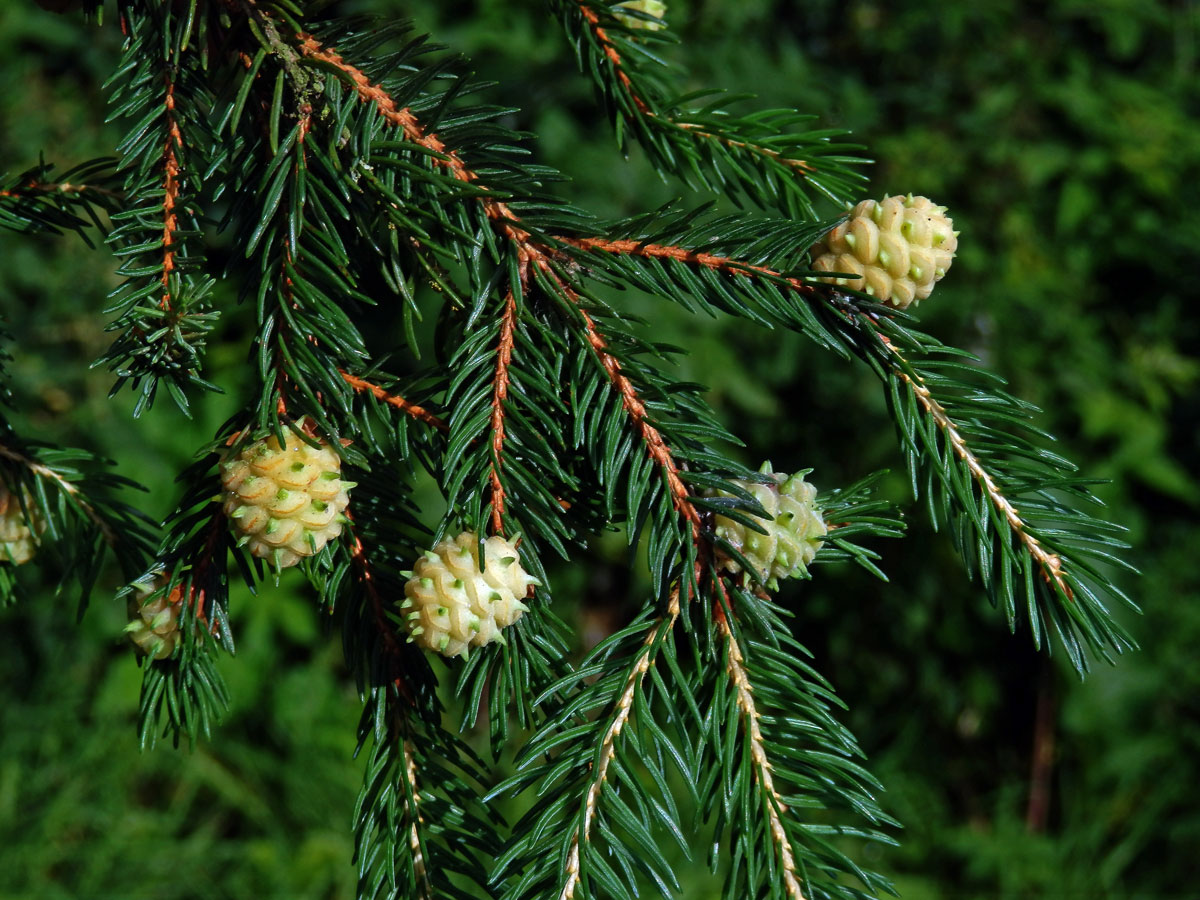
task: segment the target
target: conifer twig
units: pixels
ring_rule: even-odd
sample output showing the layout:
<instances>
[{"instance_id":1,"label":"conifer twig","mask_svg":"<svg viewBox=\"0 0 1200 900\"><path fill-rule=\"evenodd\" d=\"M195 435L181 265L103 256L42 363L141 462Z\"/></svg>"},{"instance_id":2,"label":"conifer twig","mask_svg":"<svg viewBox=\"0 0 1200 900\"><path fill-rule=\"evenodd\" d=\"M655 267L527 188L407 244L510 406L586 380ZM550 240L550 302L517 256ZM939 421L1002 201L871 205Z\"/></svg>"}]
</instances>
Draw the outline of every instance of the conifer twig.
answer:
<instances>
[{"instance_id":1,"label":"conifer twig","mask_svg":"<svg viewBox=\"0 0 1200 900\"><path fill-rule=\"evenodd\" d=\"M571 900L581 879L581 845L589 841L599 795L607 778L608 769L616 754L616 740L631 716L636 692L654 663L654 650L660 634L669 634L680 613L680 590L677 584L671 592L669 605L665 613L653 622L627 675L622 692L613 706L610 720L600 744L599 757L584 797L582 822L573 832L567 857L563 886L559 894L559 900Z\"/></svg>"},{"instance_id":2,"label":"conifer twig","mask_svg":"<svg viewBox=\"0 0 1200 900\"><path fill-rule=\"evenodd\" d=\"M613 384L621 395L623 404L650 455L662 470L676 510L690 523L694 542L700 540L700 515L689 499L689 493L679 474L679 467L659 431L648 420L646 407L629 378L623 374L619 361L607 348L607 344L592 318L580 306L579 310L584 320L588 340Z\"/></svg>"},{"instance_id":3,"label":"conifer twig","mask_svg":"<svg viewBox=\"0 0 1200 900\"><path fill-rule=\"evenodd\" d=\"M383 118L400 129L406 138L432 152L435 164L443 166L458 180L469 183L477 180L477 174L467 167L456 151L447 148L437 134L427 132L409 108L400 106L381 85L372 83L366 74L345 60L336 50L324 47L313 35L302 33L298 35L300 52L306 58L331 66L349 79L361 101L372 103ZM536 259L540 262L543 255L532 242L529 234L517 225L518 218L504 202L484 196L482 200L483 209L487 217L504 233L524 249L528 259Z\"/></svg>"},{"instance_id":4,"label":"conifer twig","mask_svg":"<svg viewBox=\"0 0 1200 900\"><path fill-rule=\"evenodd\" d=\"M162 271L162 295L159 308L169 311L171 304L169 278L175 267L174 243L178 223L175 208L178 197L181 168L177 151L183 148L182 134L175 113L175 82L167 71L165 102L167 135L163 151L163 194L162 209L163 223L162 244L163 248Z\"/></svg>"},{"instance_id":5,"label":"conifer twig","mask_svg":"<svg viewBox=\"0 0 1200 900\"><path fill-rule=\"evenodd\" d=\"M503 452L505 436L505 418L504 405L507 398L509 381L509 366L512 359L515 329L518 310L514 293L510 289L505 298L505 310L501 324L494 380L491 420L492 438L492 460L489 477L490 490L492 529L495 534L503 535L503 517L505 509L505 492L499 473Z\"/></svg>"},{"instance_id":6,"label":"conifer twig","mask_svg":"<svg viewBox=\"0 0 1200 900\"><path fill-rule=\"evenodd\" d=\"M421 886L421 900L433 900L433 890L429 877L422 847L420 828L424 821L420 811L420 800L417 776L418 772L411 741L405 738L400 741L401 761L404 769L407 788L406 811L410 819L409 833L408 837L414 872Z\"/></svg>"},{"instance_id":7,"label":"conifer twig","mask_svg":"<svg viewBox=\"0 0 1200 900\"><path fill-rule=\"evenodd\" d=\"M120 192L88 184L74 184L67 182L32 182L10 189L0 189L0 197L15 199L24 199L30 196L53 194L70 195L93 193L112 199L121 200L125 196Z\"/></svg>"},{"instance_id":8,"label":"conifer twig","mask_svg":"<svg viewBox=\"0 0 1200 900\"><path fill-rule=\"evenodd\" d=\"M411 705L413 701L411 692L400 672L399 660L402 653L402 646L394 630L388 621L383 597L378 588L365 547L360 537L355 533L351 556L358 573L358 577L372 606L372 612L376 628L384 645L384 651L390 667L390 679L398 696L402 697Z\"/></svg>"},{"instance_id":9,"label":"conifer twig","mask_svg":"<svg viewBox=\"0 0 1200 900\"><path fill-rule=\"evenodd\" d=\"M579 11L591 28L595 37L619 82L639 114L655 124L663 123L698 138L712 141L726 146L771 158L791 168L801 175L817 170L805 160L788 157L774 149L752 141L743 140L706 130L695 123L682 121L658 114L636 88L626 69L622 56L606 30L600 23L600 17L587 2L579 2Z\"/></svg>"},{"instance_id":10,"label":"conifer twig","mask_svg":"<svg viewBox=\"0 0 1200 900\"><path fill-rule=\"evenodd\" d=\"M649 105L634 88L631 78L626 71L621 55L600 23L600 17L590 5L580 2L579 7L580 13L589 24L595 36L619 81L627 93L630 100L640 113L648 117L655 117Z\"/></svg>"},{"instance_id":11,"label":"conifer twig","mask_svg":"<svg viewBox=\"0 0 1200 900\"><path fill-rule=\"evenodd\" d=\"M614 240L601 237L576 238L572 237L558 237L561 243L586 251L596 250L607 253L661 259L669 259L744 277L764 276L810 298L819 294L819 289L810 283L769 267L751 264L730 257L713 254L673 245L663 245L629 239Z\"/></svg>"},{"instance_id":12,"label":"conifer twig","mask_svg":"<svg viewBox=\"0 0 1200 900\"><path fill-rule=\"evenodd\" d=\"M741 715L755 770L755 776L763 793L763 806L767 815L769 832L779 852L784 883L790 900L805 900L797 875L797 867L791 843L783 824L782 817L788 810L774 784L771 762L766 753L765 742L759 723L761 716L755 704L752 687L738 640L734 635L725 611L726 605L732 612L732 605L722 578L717 578L725 606L718 604L714 610L714 619L726 642L726 670L735 687L737 705Z\"/></svg>"},{"instance_id":13,"label":"conifer twig","mask_svg":"<svg viewBox=\"0 0 1200 900\"><path fill-rule=\"evenodd\" d=\"M411 402L398 395L390 394L380 386L345 371L339 370L342 377L351 387L360 392L368 392L377 399L400 410L413 417L443 431L448 429L446 422L420 405Z\"/></svg>"},{"instance_id":14,"label":"conifer twig","mask_svg":"<svg viewBox=\"0 0 1200 900\"><path fill-rule=\"evenodd\" d=\"M57 486L71 497L85 514L99 529L106 543L113 546L119 541L114 530L104 517L100 515L75 484L51 468L0 443L0 456L22 465L35 475L53 481Z\"/></svg>"},{"instance_id":15,"label":"conifer twig","mask_svg":"<svg viewBox=\"0 0 1200 900\"><path fill-rule=\"evenodd\" d=\"M1069 599L1073 598L1073 591L1064 578L1061 557L1047 550L1028 530L1026 523L1017 508L1003 492L975 453L947 411L938 401L920 376L903 368L906 361L887 336L876 333L883 344L899 363L893 368L898 377L906 383L917 401L944 434L955 454L963 463L984 492L990 504L997 509L1039 567L1046 582L1057 588Z\"/></svg>"}]
</instances>

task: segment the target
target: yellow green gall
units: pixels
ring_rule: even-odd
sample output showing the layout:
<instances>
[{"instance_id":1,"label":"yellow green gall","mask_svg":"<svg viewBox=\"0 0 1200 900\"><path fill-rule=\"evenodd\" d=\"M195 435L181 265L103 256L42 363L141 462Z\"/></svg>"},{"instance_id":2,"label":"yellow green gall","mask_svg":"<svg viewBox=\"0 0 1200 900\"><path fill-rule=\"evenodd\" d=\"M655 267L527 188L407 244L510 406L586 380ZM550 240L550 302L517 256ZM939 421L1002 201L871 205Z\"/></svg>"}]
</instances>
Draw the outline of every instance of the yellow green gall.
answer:
<instances>
[{"instance_id":1,"label":"yellow green gall","mask_svg":"<svg viewBox=\"0 0 1200 900\"><path fill-rule=\"evenodd\" d=\"M160 593L148 601L131 598L129 602L130 621L125 630L126 634L142 653L157 660L165 659L172 655L180 637L179 618L181 608L182 586L177 584L170 593ZM163 584L160 576L148 589L144 583L140 586L144 596L151 594Z\"/></svg>"},{"instance_id":2,"label":"yellow green gall","mask_svg":"<svg viewBox=\"0 0 1200 900\"><path fill-rule=\"evenodd\" d=\"M481 561L478 535L464 531L455 538L441 541L417 561L405 585L405 599L401 605L410 641L446 656L468 656L470 647L481 647L493 642L504 643L502 629L515 623L528 608L524 602L530 587L541 584L521 567L517 541L491 535L484 541Z\"/></svg>"},{"instance_id":3,"label":"yellow green gall","mask_svg":"<svg viewBox=\"0 0 1200 900\"><path fill-rule=\"evenodd\" d=\"M630 0L616 6L613 11L614 17L623 25L629 28L655 31L666 27L662 21L666 12L666 4L660 0ZM629 10L644 13L657 21L635 16L624 14L618 10Z\"/></svg>"},{"instance_id":4,"label":"yellow green gall","mask_svg":"<svg viewBox=\"0 0 1200 900\"><path fill-rule=\"evenodd\" d=\"M24 564L34 557L39 542L37 536L45 530L46 524L29 491L22 487L20 500L4 483L0 481L0 563L6 562L15 565Z\"/></svg>"},{"instance_id":5,"label":"yellow green gall","mask_svg":"<svg viewBox=\"0 0 1200 900\"><path fill-rule=\"evenodd\" d=\"M824 277L819 280L860 290L883 303L902 309L929 296L937 282L943 278L950 267L957 248L957 234L945 207L936 205L927 198L891 196L880 201L864 200L854 207L848 220L834 228L812 248L813 268L819 271L845 273L844 277Z\"/></svg>"},{"instance_id":6,"label":"yellow green gall","mask_svg":"<svg viewBox=\"0 0 1200 900\"><path fill-rule=\"evenodd\" d=\"M817 489L804 479L805 472L789 475L771 472L770 463L765 463L761 471L769 479L768 483L734 480L735 484L752 495L768 514L766 518L758 517L757 521L763 533L731 518L716 514L714 524L717 536L725 540L752 566L754 577L771 589L776 589L780 578L802 577L820 549L828 529L816 501ZM743 566L734 558L726 556L722 562L724 569L734 573L743 572ZM733 497L731 493L717 491L714 496Z\"/></svg>"},{"instance_id":7,"label":"yellow green gall","mask_svg":"<svg viewBox=\"0 0 1200 900\"><path fill-rule=\"evenodd\" d=\"M239 546L246 546L254 556L268 560L279 569L295 565L303 558L313 556L341 533L349 500L348 492L355 484L340 479L341 459L326 443L315 447L288 430L284 447L274 435L248 444L228 454L221 464L222 483L225 493L224 510L239 535Z\"/></svg>"}]
</instances>

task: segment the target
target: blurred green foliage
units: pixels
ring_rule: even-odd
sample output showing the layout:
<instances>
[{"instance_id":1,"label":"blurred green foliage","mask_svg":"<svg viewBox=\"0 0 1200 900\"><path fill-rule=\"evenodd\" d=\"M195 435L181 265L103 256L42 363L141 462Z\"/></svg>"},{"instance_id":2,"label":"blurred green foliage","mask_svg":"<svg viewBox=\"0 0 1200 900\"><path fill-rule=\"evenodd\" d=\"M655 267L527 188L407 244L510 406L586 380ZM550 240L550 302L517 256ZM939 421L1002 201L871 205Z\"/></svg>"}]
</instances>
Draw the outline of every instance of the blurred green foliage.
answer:
<instances>
[{"instance_id":1,"label":"blurred green foliage","mask_svg":"<svg viewBox=\"0 0 1200 900\"><path fill-rule=\"evenodd\" d=\"M1200 496L1200 323L1194 257L1200 242L1200 7L1189 1L982 0L969 4L743 0L671 0L687 85L758 94L752 105L794 106L854 132L878 161L863 196L915 191L950 206L964 246L949 278L919 310L929 332L973 351L1047 412L1043 423L1092 474L1112 480L1098 490L1131 533L1144 617L1129 623L1144 649L1080 683L1008 630L958 568L951 549L915 509L910 539L882 549L891 586L830 568L791 590L798 633L851 708L845 716L889 790L884 805L906 825L899 848L869 862L894 876L904 897L1189 896L1200 826L1200 571L1195 523ZM29 566L27 601L0 614L0 897L350 897L350 815L360 773L351 756L359 702L305 588L296 581L233 599L240 654L224 666L236 707L210 743L139 755L133 728L139 671L119 637L125 610L100 599L77 628L70 600L53 596ZM234 395L205 399L191 423L165 402L133 424L130 397L107 400L109 377L88 367L105 347L104 296L116 285L111 258L70 237L51 239L0 234L0 310L15 336L11 382L25 433L98 449L149 487L143 506L158 517L176 500L171 479L235 404L242 355L236 315L213 337L210 376ZM645 297L625 298L626 309L654 316L655 336L689 348L680 370L710 384L712 401L747 443L747 461L769 458L782 470L814 466L813 482L831 487L900 461L875 383L791 336L717 319L690 319ZM512 124L538 134L537 153L572 177L571 199L602 214L638 212L683 193L634 158L621 161L585 79L579 77L554 25L535 3L347 0L334 8L410 15L445 43L470 55L496 101L521 107ZM64 168L112 149L100 85L114 61L118 36L18 1L0 4L0 173L22 170L44 155ZM554 581L565 610L578 603L581 632L618 623L631 582L618 541L600 541ZM1053 714L1037 745L1048 753L1046 814L1029 814L1037 704ZM899 501L907 489L899 474L889 488Z\"/></svg>"}]
</instances>

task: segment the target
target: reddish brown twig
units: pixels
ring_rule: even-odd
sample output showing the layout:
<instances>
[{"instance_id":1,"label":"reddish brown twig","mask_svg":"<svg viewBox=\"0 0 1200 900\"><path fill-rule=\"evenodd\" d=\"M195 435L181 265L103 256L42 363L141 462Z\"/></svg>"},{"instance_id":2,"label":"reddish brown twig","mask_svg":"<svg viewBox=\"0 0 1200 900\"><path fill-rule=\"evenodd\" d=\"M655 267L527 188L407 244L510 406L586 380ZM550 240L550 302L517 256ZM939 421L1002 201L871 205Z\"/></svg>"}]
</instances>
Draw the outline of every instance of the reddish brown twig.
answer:
<instances>
[{"instance_id":1,"label":"reddish brown twig","mask_svg":"<svg viewBox=\"0 0 1200 900\"><path fill-rule=\"evenodd\" d=\"M511 289L506 297L505 308L500 331L494 380L491 420L493 458L490 473L491 502L492 510L491 517L492 529L495 534L503 535L503 516L505 508L505 492L499 473L505 437L505 416L504 405L507 398L509 381L509 366L512 359L515 329L518 309L515 297Z\"/></svg>"},{"instance_id":2,"label":"reddish brown twig","mask_svg":"<svg viewBox=\"0 0 1200 900\"><path fill-rule=\"evenodd\" d=\"M333 67L349 79L361 101L372 103L380 114L391 124L399 128L407 139L433 152L434 163L445 168L457 179L464 182L475 182L478 176L468 168L456 152L448 148L436 134L427 132L408 107L400 107L381 85L373 84L363 72L348 62L333 49L324 47L316 38L307 34L299 34L299 51L307 58ZM525 262L533 261L544 267L544 254L528 233L518 226L518 218L504 202L484 196L481 201L486 215L501 233L518 244Z\"/></svg>"},{"instance_id":3,"label":"reddish brown twig","mask_svg":"<svg viewBox=\"0 0 1200 900\"><path fill-rule=\"evenodd\" d=\"M653 117L654 113L646 102L635 89L629 76L625 70L622 58L605 29L600 24L599 15L589 6L580 3L580 12L591 27L594 34L620 83L639 112L648 117Z\"/></svg>"},{"instance_id":4,"label":"reddish brown twig","mask_svg":"<svg viewBox=\"0 0 1200 900\"><path fill-rule=\"evenodd\" d=\"M679 474L679 468L661 434L648 420L646 408L634 386L627 376L623 374L619 361L607 350L607 344L590 315L580 307L580 312L584 320L588 340L613 384L621 394L624 407L647 448L648 452L664 473L675 509L691 523L694 540L700 541L700 515L689 499L689 493Z\"/></svg>"},{"instance_id":5,"label":"reddish brown twig","mask_svg":"<svg viewBox=\"0 0 1200 900\"><path fill-rule=\"evenodd\" d=\"M31 182L16 188L0 190L0 197L6 197L14 199L25 199L32 195L56 194L73 195L88 193L92 193L116 199L120 199L124 196L119 192L97 186L85 184L75 184L64 182Z\"/></svg>"},{"instance_id":6,"label":"reddish brown twig","mask_svg":"<svg viewBox=\"0 0 1200 900\"><path fill-rule=\"evenodd\" d=\"M669 245L662 245L629 239L614 240L598 237L579 238L559 237L558 242L587 251L597 251L650 258L668 259L697 265L725 273L742 277L764 276L806 296L816 295L817 290L812 284L770 268L742 262L732 258Z\"/></svg>"},{"instance_id":7,"label":"reddish brown twig","mask_svg":"<svg viewBox=\"0 0 1200 900\"><path fill-rule=\"evenodd\" d=\"M356 376L350 374L343 370L339 370L344 380L357 391L370 393L379 400L396 408L415 418L443 431L448 430L448 425L440 418L419 405L412 403L397 395L389 394L381 387Z\"/></svg>"},{"instance_id":8,"label":"reddish brown twig","mask_svg":"<svg viewBox=\"0 0 1200 900\"><path fill-rule=\"evenodd\" d=\"M364 546L360 538L354 534L352 558L360 582L371 604L376 627L382 641L385 654L389 661L390 673L389 678L398 695L411 704L415 702L410 689L400 673L400 660L403 652L403 648L393 626L388 620L382 596L376 584L373 571Z\"/></svg>"},{"instance_id":9,"label":"reddish brown twig","mask_svg":"<svg viewBox=\"0 0 1200 900\"><path fill-rule=\"evenodd\" d=\"M163 216L163 257L161 278L163 291L160 303L162 309L169 310L171 305L169 278L175 267L175 236L178 226L176 207L179 191L179 181L181 170L178 153L183 146L182 134L175 115L174 83L169 73L166 77L166 129L167 135L163 151L164 193L162 206Z\"/></svg>"}]
</instances>

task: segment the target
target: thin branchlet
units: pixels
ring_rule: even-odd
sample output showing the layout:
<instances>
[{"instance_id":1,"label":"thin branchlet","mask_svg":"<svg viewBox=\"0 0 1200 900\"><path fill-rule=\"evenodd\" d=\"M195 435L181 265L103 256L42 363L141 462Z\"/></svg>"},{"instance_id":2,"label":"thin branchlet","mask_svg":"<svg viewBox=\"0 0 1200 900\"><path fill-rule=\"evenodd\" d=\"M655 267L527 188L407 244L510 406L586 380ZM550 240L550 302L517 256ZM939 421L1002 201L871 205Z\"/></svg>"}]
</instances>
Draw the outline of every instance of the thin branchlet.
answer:
<instances>
[{"instance_id":1,"label":"thin branchlet","mask_svg":"<svg viewBox=\"0 0 1200 900\"><path fill-rule=\"evenodd\" d=\"M753 264L730 257L672 245L664 245L628 239L613 240L600 237L575 238L571 237L559 237L561 243L582 250L657 259L667 259L699 266L732 275L744 277L765 277L806 297L816 297L821 295L821 290L810 283L769 267Z\"/></svg>"},{"instance_id":2,"label":"thin branchlet","mask_svg":"<svg viewBox=\"0 0 1200 900\"><path fill-rule=\"evenodd\" d=\"M763 807L767 816L769 834L779 854L780 867L788 897L792 900L805 900L797 873L797 866L790 839L784 826L782 817L789 811L775 785L772 764L767 754L765 741L759 722L761 716L756 706L751 683L739 642L733 632L726 611L727 607L732 613L732 605L723 579L717 579L723 601L714 608L714 619L726 645L726 671L735 688L736 701L746 738L748 742L756 779L763 794Z\"/></svg>"},{"instance_id":3,"label":"thin branchlet","mask_svg":"<svg viewBox=\"0 0 1200 900\"><path fill-rule=\"evenodd\" d=\"M400 744L401 756L407 787L407 793L411 799L406 798L406 810L410 823L408 831L409 848L415 875L420 887L421 900L432 900L434 895L423 852L420 829L424 823L420 809L418 771L411 739L403 739Z\"/></svg>"},{"instance_id":4,"label":"thin branchlet","mask_svg":"<svg viewBox=\"0 0 1200 900\"><path fill-rule=\"evenodd\" d=\"M162 213L163 225L162 238L163 256L161 264L162 295L159 306L164 310L171 309L170 277L175 268L175 248L178 219L176 208L180 187L181 166L179 154L183 147L182 133L175 112L175 83L169 70L165 75L166 84L165 97L165 126L166 136L163 152L163 190Z\"/></svg>"},{"instance_id":5,"label":"thin branchlet","mask_svg":"<svg viewBox=\"0 0 1200 900\"><path fill-rule=\"evenodd\" d=\"M945 436L953 451L966 467L983 491L989 503L997 509L1011 530L1040 569L1044 580L1059 590L1069 599L1073 598L1073 592L1065 577L1061 557L1048 550L1028 531L1028 527L1017 507L1004 493L971 447L946 409L941 405L921 378L898 365L894 369L897 376L909 387L917 401ZM907 362L887 336L879 335L881 341L899 364Z\"/></svg>"},{"instance_id":6,"label":"thin branchlet","mask_svg":"<svg viewBox=\"0 0 1200 900\"><path fill-rule=\"evenodd\" d=\"M507 399L509 383L509 368L512 358L518 309L515 296L510 289L505 299L505 310L502 319L496 357L491 417L492 443L492 461L489 474L492 532L503 536L503 518L505 510L505 490L500 476L505 438L505 403Z\"/></svg>"},{"instance_id":7,"label":"thin branchlet","mask_svg":"<svg viewBox=\"0 0 1200 900\"><path fill-rule=\"evenodd\" d=\"M714 142L732 148L767 157L793 169L800 175L816 171L811 164L804 160L789 157L777 150L753 141L740 139L708 130L696 123L678 120L659 113L637 88L627 70L624 60L608 32L602 25L599 14L587 2L579 2L579 11L588 25L619 83L638 113L650 123L662 127L675 129L697 139Z\"/></svg>"},{"instance_id":8,"label":"thin branchlet","mask_svg":"<svg viewBox=\"0 0 1200 900\"><path fill-rule=\"evenodd\" d=\"M120 540L114 528L95 508L82 493L78 486L51 468L42 463L4 445L0 444L0 456L27 468L32 474L52 482L61 490L70 496L87 517L96 525L106 543L113 546Z\"/></svg>"},{"instance_id":9,"label":"thin branchlet","mask_svg":"<svg viewBox=\"0 0 1200 900\"><path fill-rule=\"evenodd\" d=\"M299 49L305 58L331 66L347 78L362 101L372 103L382 117L394 126L400 128L405 138L433 152L434 163L445 168L458 180L468 183L478 181L478 175L467 167L456 151L446 147L437 134L426 131L411 110L398 104L382 85L372 83L366 74L348 62L334 49L325 47L312 35L301 33ZM518 218L504 202L484 195L480 200L486 215L504 235L514 241L531 260L541 261L543 255L528 233L518 226Z\"/></svg>"},{"instance_id":10,"label":"thin branchlet","mask_svg":"<svg viewBox=\"0 0 1200 900\"><path fill-rule=\"evenodd\" d=\"M664 614L652 622L641 647L629 670L621 693L612 706L605 731L600 743L598 761L591 774L582 805L582 820L572 833L563 874L563 883L558 900L572 900L581 878L581 845L586 845L590 839L598 800L608 776L608 770L616 754L618 737L632 715L635 697L646 675L654 664L655 652L663 635L669 635L680 613L680 592L677 585L672 591L667 609Z\"/></svg>"},{"instance_id":11,"label":"thin branchlet","mask_svg":"<svg viewBox=\"0 0 1200 900\"><path fill-rule=\"evenodd\" d=\"M74 196L79 195L92 194L116 200L124 200L124 193L95 185L83 184L75 184L67 182L40 182L34 181L14 188L6 189L0 189L0 197L15 199L22 199L52 195Z\"/></svg>"},{"instance_id":12,"label":"thin branchlet","mask_svg":"<svg viewBox=\"0 0 1200 900\"><path fill-rule=\"evenodd\" d=\"M635 428L641 437L650 455L662 471L676 509L691 525L693 540L700 542L700 515L689 499L689 493L679 474L679 467L664 440L661 433L648 419L646 407L629 378L622 371L620 362L608 349L608 345L596 324L586 311L580 308L585 324L587 338L611 381L622 397L622 402Z\"/></svg>"},{"instance_id":13,"label":"thin branchlet","mask_svg":"<svg viewBox=\"0 0 1200 900\"><path fill-rule=\"evenodd\" d=\"M446 431L448 427L447 423L435 414L417 404L413 403L398 395L389 393L382 387L345 371L341 369L340 373L343 379L356 391L369 393L377 399L397 409L414 418L442 431Z\"/></svg>"}]
</instances>

